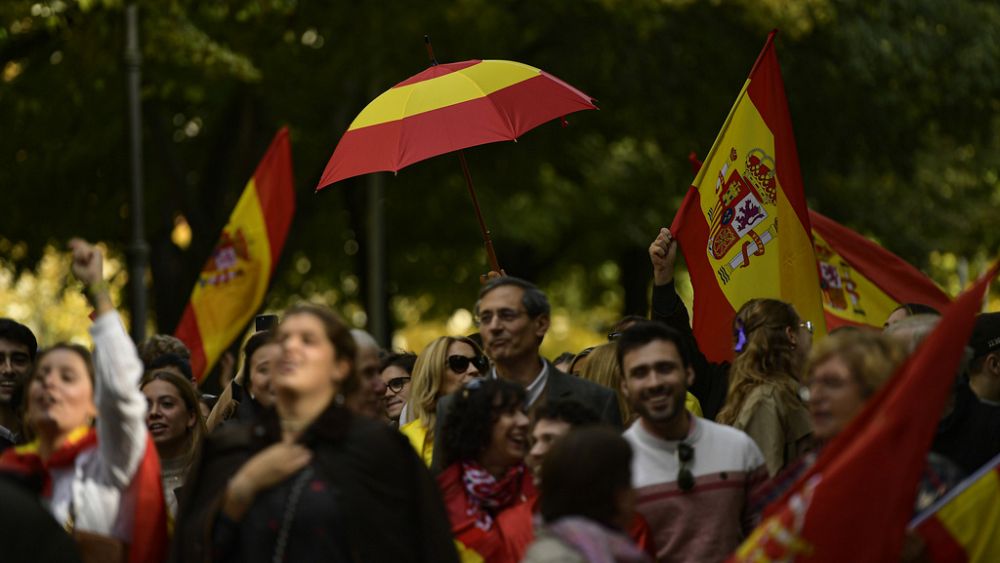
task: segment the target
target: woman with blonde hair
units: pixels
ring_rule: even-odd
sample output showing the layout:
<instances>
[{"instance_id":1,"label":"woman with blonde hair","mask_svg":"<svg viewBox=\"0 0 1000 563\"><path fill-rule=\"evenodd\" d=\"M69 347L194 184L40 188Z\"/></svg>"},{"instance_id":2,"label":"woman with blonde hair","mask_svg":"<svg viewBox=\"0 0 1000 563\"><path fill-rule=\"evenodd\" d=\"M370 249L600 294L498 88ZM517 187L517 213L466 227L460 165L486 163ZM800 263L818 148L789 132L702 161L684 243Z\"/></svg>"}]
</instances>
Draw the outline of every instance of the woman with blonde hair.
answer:
<instances>
[{"instance_id":1,"label":"woman with blonde hair","mask_svg":"<svg viewBox=\"0 0 1000 563\"><path fill-rule=\"evenodd\" d=\"M472 339L464 337L443 336L432 341L418 356L411 375L409 400L406 407L409 419L399 430L406 436L426 464L430 466L433 457L434 431L437 403L440 398L456 391L473 378L485 375L490 365L479 347Z\"/></svg>"},{"instance_id":2,"label":"woman with blonde hair","mask_svg":"<svg viewBox=\"0 0 1000 563\"><path fill-rule=\"evenodd\" d=\"M811 431L806 404L799 395L801 374L811 346L812 324L800 318L791 304L774 299L759 298L748 301L737 313L733 321L734 349L736 354L728 375L729 380L726 401L717 417L717 421L742 430L752 437L764 455L769 472L772 476L809 449L811 442Z\"/></svg>"}]
</instances>

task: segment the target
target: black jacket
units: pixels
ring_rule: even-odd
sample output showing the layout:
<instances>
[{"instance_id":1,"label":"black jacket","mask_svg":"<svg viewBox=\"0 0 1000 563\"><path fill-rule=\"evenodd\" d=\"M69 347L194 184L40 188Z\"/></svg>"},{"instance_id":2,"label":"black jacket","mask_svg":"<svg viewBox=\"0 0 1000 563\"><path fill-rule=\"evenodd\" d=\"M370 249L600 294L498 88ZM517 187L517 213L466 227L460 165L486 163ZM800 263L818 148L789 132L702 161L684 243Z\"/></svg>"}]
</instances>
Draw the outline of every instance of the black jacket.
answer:
<instances>
[{"instance_id":1,"label":"black jacket","mask_svg":"<svg viewBox=\"0 0 1000 563\"><path fill-rule=\"evenodd\" d=\"M438 487L403 435L376 421L354 416L345 408L332 404L304 433L300 441L313 452L316 467L328 481L335 484L341 496L347 529L343 535L350 539L347 549L353 561L457 562L457 556ZM255 424L229 424L206 438L201 454L185 484L180 502L170 560L186 562L205 561L212 559L212 533L228 481L243 464L255 454L281 439L280 423L274 410L265 410Z\"/></svg>"}]
</instances>

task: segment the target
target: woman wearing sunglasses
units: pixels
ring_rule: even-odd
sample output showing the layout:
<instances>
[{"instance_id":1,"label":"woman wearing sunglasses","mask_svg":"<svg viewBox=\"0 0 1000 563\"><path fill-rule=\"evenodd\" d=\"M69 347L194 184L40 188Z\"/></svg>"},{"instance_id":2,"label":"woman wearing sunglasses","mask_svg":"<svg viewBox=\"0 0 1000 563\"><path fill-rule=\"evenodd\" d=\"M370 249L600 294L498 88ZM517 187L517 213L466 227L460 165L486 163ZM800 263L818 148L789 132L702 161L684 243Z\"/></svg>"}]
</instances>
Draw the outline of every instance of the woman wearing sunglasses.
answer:
<instances>
[{"instance_id":1,"label":"woman wearing sunglasses","mask_svg":"<svg viewBox=\"0 0 1000 563\"><path fill-rule=\"evenodd\" d=\"M485 561L498 563L518 561L509 550L505 539L515 532L509 528L510 520L501 516L522 503L533 501L536 495L532 476L523 461L528 451L529 420L525 412L526 390L518 384L502 379L475 379L457 393L441 428L441 445L445 469L437 478L455 540L460 544L458 549L472 551Z\"/></svg>"},{"instance_id":2,"label":"woman wearing sunglasses","mask_svg":"<svg viewBox=\"0 0 1000 563\"><path fill-rule=\"evenodd\" d=\"M432 462L437 403L440 398L456 391L473 379L485 375L489 365L479 346L469 338L445 336L435 339L419 355L414 366L410 383L409 399L406 408L409 421L403 417L400 421L403 425L400 429L429 467Z\"/></svg>"},{"instance_id":3,"label":"woman wearing sunglasses","mask_svg":"<svg viewBox=\"0 0 1000 563\"><path fill-rule=\"evenodd\" d=\"M716 420L744 431L755 441L764 455L769 474L774 475L810 448L812 439L807 406L799 395L801 374L811 347L813 325L802 320L791 304L778 300L761 298L748 301L737 313L733 321L735 357L729 371L729 387L726 401Z\"/></svg>"}]
</instances>

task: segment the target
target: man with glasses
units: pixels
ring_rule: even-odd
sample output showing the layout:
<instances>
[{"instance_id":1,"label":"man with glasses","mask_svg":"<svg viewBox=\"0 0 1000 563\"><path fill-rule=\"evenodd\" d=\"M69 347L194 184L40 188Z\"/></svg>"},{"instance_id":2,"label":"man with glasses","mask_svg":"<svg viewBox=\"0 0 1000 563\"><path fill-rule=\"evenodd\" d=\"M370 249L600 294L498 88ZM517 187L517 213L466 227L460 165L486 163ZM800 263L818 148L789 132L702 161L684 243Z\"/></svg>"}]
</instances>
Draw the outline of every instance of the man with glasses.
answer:
<instances>
[{"instance_id":1,"label":"man with glasses","mask_svg":"<svg viewBox=\"0 0 1000 563\"><path fill-rule=\"evenodd\" d=\"M539 349L550 324L550 305L544 293L533 284L518 278L507 276L493 279L481 289L475 311L475 316L483 342L484 350L495 364L489 377L501 377L518 383L526 388L528 408L532 409L548 400L573 400L597 413L603 422L620 428L621 422L616 396L612 390L557 370L550 362L539 354Z\"/></svg>"},{"instance_id":2,"label":"man with glasses","mask_svg":"<svg viewBox=\"0 0 1000 563\"><path fill-rule=\"evenodd\" d=\"M21 436L21 420L20 404L23 390L32 368L37 349L37 342L31 330L25 326L10 319L0 317L0 452L20 442Z\"/></svg>"},{"instance_id":3,"label":"man with glasses","mask_svg":"<svg viewBox=\"0 0 1000 563\"><path fill-rule=\"evenodd\" d=\"M646 321L627 328L616 341L618 359L623 375L622 390L639 419L623 434L633 448L633 480L636 491L638 512L646 519L652 529L658 560L701 562L723 561L754 527L747 500L749 491L768 477L763 455L752 439L741 431L693 416L685 408L686 392L694 377L688 351L680 334L662 323Z\"/></svg>"},{"instance_id":4,"label":"man with glasses","mask_svg":"<svg viewBox=\"0 0 1000 563\"><path fill-rule=\"evenodd\" d=\"M390 422L394 426L398 426L399 419L405 404L409 400L411 375L417 358L416 354L409 352L397 352L389 354L381 363L380 377L385 386L383 401L385 413Z\"/></svg>"}]
</instances>

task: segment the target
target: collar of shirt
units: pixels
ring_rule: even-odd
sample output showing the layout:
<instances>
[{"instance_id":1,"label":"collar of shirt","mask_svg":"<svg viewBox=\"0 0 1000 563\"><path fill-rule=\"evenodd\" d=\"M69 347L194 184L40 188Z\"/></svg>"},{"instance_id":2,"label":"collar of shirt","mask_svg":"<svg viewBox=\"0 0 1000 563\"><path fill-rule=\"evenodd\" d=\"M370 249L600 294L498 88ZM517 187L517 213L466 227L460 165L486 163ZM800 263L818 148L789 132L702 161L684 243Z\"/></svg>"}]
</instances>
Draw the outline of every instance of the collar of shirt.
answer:
<instances>
[{"instance_id":1,"label":"collar of shirt","mask_svg":"<svg viewBox=\"0 0 1000 563\"><path fill-rule=\"evenodd\" d=\"M542 369L536 377L526 388L527 399L526 404L528 408L532 407L540 397L546 386L549 373L548 362L542 360ZM489 377L495 380L498 376L495 365L490 372Z\"/></svg>"},{"instance_id":2,"label":"collar of shirt","mask_svg":"<svg viewBox=\"0 0 1000 563\"><path fill-rule=\"evenodd\" d=\"M690 423L688 434L683 440L665 440L652 433L642 423L642 419L637 419L634 423L637 428L637 436L639 440L652 447L669 451L673 453L681 442L693 445L698 442L702 434L702 426L699 422L698 417L694 416L687 412Z\"/></svg>"}]
</instances>

